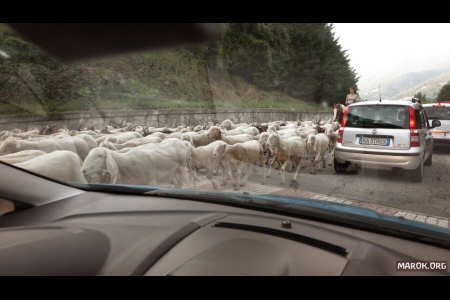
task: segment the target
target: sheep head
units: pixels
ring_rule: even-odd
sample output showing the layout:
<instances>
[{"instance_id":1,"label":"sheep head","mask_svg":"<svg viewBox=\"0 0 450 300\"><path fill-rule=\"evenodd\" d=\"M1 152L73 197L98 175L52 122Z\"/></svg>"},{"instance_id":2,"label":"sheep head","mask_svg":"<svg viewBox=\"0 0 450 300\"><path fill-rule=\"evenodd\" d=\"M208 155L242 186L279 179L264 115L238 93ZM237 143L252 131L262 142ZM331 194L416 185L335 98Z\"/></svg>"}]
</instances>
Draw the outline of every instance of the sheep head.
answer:
<instances>
[{"instance_id":1,"label":"sheep head","mask_svg":"<svg viewBox=\"0 0 450 300\"><path fill-rule=\"evenodd\" d=\"M102 147L98 147L91 150L86 158L84 162L81 170L87 181L91 183L98 183L113 184L117 183L119 176L119 168L113 156L113 152L110 150Z\"/></svg>"},{"instance_id":2,"label":"sheep head","mask_svg":"<svg viewBox=\"0 0 450 300\"><path fill-rule=\"evenodd\" d=\"M308 136L307 141L306 148L308 152L311 152L313 150L315 143L316 136L312 134Z\"/></svg>"},{"instance_id":3,"label":"sheep head","mask_svg":"<svg viewBox=\"0 0 450 300\"><path fill-rule=\"evenodd\" d=\"M214 126L209 129L207 134L209 138L214 139L212 140L217 140L221 139L222 135L221 129L219 127L215 126Z\"/></svg>"},{"instance_id":4,"label":"sheep head","mask_svg":"<svg viewBox=\"0 0 450 300\"><path fill-rule=\"evenodd\" d=\"M13 137L9 137L4 140L4 141L0 146L0 153L3 154L7 154L14 153L20 151L20 140L17 140Z\"/></svg>"},{"instance_id":5,"label":"sheep head","mask_svg":"<svg viewBox=\"0 0 450 300\"><path fill-rule=\"evenodd\" d=\"M280 144L280 136L277 134L270 134L267 140L267 144L270 151L270 152L275 153L276 153L278 148L279 148Z\"/></svg>"},{"instance_id":6,"label":"sheep head","mask_svg":"<svg viewBox=\"0 0 450 300\"><path fill-rule=\"evenodd\" d=\"M232 121L228 119L224 120L221 124L220 127L227 130L231 130L232 129L232 125L233 125Z\"/></svg>"},{"instance_id":7,"label":"sheep head","mask_svg":"<svg viewBox=\"0 0 450 300\"><path fill-rule=\"evenodd\" d=\"M259 138L259 141L262 147L263 147L263 151L266 151L267 149L267 145L269 134L265 132L261 133L261 134Z\"/></svg>"}]
</instances>

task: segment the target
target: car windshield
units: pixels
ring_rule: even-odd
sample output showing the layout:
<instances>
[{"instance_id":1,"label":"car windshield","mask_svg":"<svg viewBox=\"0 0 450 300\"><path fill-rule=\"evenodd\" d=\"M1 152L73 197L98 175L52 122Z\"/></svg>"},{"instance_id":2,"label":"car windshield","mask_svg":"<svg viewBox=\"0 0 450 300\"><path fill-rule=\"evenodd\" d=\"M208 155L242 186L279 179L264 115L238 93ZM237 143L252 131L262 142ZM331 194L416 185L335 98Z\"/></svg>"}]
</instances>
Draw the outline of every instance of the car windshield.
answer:
<instances>
[{"instance_id":1,"label":"car windshield","mask_svg":"<svg viewBox=\"0 0 450 300\"><path fill-rule=\"evenodd\" d=\"M421 36L407 41L402 39L405 28L435 26L432 30L446 36L450 28L442 24L340 24L318 23L226 23L215 33L209 32L204 41L72 62L67 62L36 44L11 25L0 24L0 161L70 185L81 184L87 189L105 190L112 185L119 189L126 186L140 186L254 195L268 195L306 199L353 208L370 210L402 220L406 218L419 224L448 230L450 213L450 148L444 143L450 141L450 131L432 135L424 129L420 136L412 130L395 131L410 128L409 106L401 104L347 105L368 100L418 98L424 103L435 103L440 99L450 99L450 58L448 48L442 52L439 66L426 71L411 54L410 47L398 52L402 45L416 45ZM425 108L429 119L449 120L450 108ZM391 139L364 139L364 146L355 136L371 134L374 128ZM434 57L432 52L415 49L423 62ZM438 40L421 42L417 47L433 45L432 49L439 49ZM348 106L348 117L345 126L341 121ZM417 111L416 120L420 125L422 112ZM383 44L389 44L389 51L382 52ZM408 64L400 66L400 55ZM363 35L357 29L367 28ZM370 39L377 39L376 46Z\"/></svg>"},{"instance_id":2,"label":"car windshield","mask_svg":"<svg viewBox=\"0 0 450 300\"><path fill-rule=\"evenodd\" d=\"M440 106L435 106L433 107L425 107L425 110L427 115L429 119L434 120L450 120L450 107Z\"/></svg>"},{"instance_id":3,"label":"car windshield","mask_svg":"<svg viewBox=\"0 0 450 300\"><path fill-rule=\"evenodd\" d=\"M346 127L376 128L386 128L409 129L409 106L385 105L361 105L359 106L349 107L348 116Z\"/></svg>"}]
</instances>

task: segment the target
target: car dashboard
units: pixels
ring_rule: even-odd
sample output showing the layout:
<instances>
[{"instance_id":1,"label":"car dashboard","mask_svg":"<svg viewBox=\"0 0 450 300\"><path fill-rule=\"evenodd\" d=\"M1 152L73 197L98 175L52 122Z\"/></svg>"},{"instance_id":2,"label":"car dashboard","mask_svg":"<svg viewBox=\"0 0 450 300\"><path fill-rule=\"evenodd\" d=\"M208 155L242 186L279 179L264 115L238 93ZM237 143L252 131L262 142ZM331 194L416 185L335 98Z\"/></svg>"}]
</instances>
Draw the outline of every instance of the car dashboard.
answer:
<instances>
[{"instance_id":1,"label":"car dashboard","mask_svg":"<svg viewBox=\"0 0 450 300\"><path fill-rule=\"evenodd\" d=\"M396 270L397 262L436 261L448 261L450 254L446 249L389 236L315 221L217 204L151 196L127 195L88 192L63 200L0 217L0 275L84 275L193 276L216 275L270 276L291 275L449 275L445 272L406 272Z\"/></svg>"}]
</instances>

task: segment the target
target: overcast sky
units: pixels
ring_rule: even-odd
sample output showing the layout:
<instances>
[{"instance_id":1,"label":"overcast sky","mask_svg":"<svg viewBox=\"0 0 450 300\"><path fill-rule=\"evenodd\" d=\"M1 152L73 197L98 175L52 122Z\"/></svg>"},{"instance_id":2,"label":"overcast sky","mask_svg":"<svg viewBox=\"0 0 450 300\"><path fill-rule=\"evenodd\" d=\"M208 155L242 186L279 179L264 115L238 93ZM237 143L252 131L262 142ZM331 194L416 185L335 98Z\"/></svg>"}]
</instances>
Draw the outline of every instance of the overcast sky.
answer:
<instances>
[{"instance_id":1,"label":"overcast sky","mask_svg":"<svg viewBox=\"0 0 450 300\"><path fill-rule=\"evenodd\" d=\"M450 23L346 23L334 23L335 34L343 48L347 50L350 56L351 64L359 74L362 81L375 75L382 76L395 73L397 75L408 72L421 71L438 67L444 64L450 66Z\"/></svg>"}]
</instances>

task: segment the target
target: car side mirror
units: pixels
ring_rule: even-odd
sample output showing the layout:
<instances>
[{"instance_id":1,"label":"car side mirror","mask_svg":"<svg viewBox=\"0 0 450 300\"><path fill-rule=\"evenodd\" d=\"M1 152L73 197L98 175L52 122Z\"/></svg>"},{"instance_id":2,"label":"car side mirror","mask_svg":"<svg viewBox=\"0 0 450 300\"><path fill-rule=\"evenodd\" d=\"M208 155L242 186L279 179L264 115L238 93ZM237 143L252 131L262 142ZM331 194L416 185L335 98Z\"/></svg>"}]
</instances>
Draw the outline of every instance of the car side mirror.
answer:
<instances>
[{"instance_id":1,"label":"car side mirror","mask_svg":"<svg viewBox=\"0 0 450 300\"><path fill-rule=\"evenodd\" d=\"M440 127L441 126L441 122L438 120L433 120L432 123L432 128Z\"/></svg>"}]
</instances>

